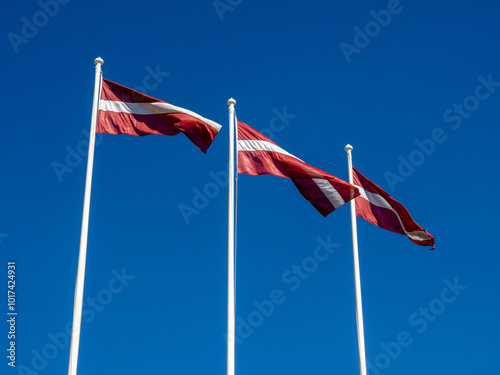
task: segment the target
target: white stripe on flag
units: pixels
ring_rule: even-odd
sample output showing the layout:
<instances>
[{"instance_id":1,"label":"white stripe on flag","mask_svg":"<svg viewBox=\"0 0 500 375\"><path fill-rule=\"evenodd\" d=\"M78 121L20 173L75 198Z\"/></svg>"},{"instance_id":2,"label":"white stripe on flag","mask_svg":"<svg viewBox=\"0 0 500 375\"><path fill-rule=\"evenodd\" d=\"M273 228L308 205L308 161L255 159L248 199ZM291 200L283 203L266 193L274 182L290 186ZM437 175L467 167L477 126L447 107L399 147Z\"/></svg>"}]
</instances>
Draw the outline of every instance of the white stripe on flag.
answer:
<instances>
[{"instance_id":1,"label":"white stripe on flag","mask_svg":"<svg viewBox=\"0 0 500 375\"><path fill-rule=\"evenodd\" d=\"M278 146L272 143L266 141L258 140L238 140L238 151L264 151L280 153L285 155L290 156L302 162L302 160L291 154L286 151Z\"/></svg>"},{"instance_id":2,"label":"white stripe on flag","mask_svg":"<svg viewBox=\"0 0 500 375\"><path fill-rule=\"evenodd\" d=\"M164 102L144 103L133 103L118 101L100 100L99 105L99 110L116 112L121 113L128 113L140 115L154 115L163 114L182 113L190 115L206 123L218 131L220 130L222 126L211 120L205 118L192 111L179 107Z\"/></svg>"},{"instance_id":3,"label":"white stripe on flag","mask_svg":"<svg viewBox=\"0 0 500 375\"><path fill-rule=\"evenodd\" d=\"M346 203L338 192L331 184L328 180L324 179L317 178L313 178L313 180L322 191L335 208L336 209L344 204Z\"/></svg>"},{"instance_id":4,"label":"white stripe on flag","mask_svg":"<svg viewBox=\"0 0 500 375\"><path fill-rule=\"evenodd\" d=\"M360 193L360 197L361 197L367 200L372 204L379 207L388 209L394 211L394 210L391 205L387 202L387 200L378 194L373 193L365 190L362 187L355 185L358 188Z\"/></svg>"},{"instance_id":5,"label":"white stripe on flag","mask_svg":"<svg viewBox=\"0 0 500 375\"><path fill-rule=\"evenodd\" d=\"M396 216L403 230L407 236L415 240L423 241L425 240L429 240L429 237L422 231L407 232L398 213L389 203L386 199L378 194L370 192L365 190L359 186L355 185L359 190L360 196L356 198L364 198L370 203L376 206L387 209L391 210Z\"/></svg>"}]
</instances>

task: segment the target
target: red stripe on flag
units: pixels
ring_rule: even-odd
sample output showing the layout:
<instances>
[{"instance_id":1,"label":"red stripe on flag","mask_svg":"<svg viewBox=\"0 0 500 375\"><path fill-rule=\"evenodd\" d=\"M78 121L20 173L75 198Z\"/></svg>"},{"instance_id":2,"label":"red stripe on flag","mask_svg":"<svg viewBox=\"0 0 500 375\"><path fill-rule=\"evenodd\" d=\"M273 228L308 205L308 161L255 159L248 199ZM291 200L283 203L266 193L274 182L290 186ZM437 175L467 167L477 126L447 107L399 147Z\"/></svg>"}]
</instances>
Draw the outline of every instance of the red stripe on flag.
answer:
<instances>
[{"instance_id":1,"label":"red stripe on flag","mask_svg":"<svg viewBox=\"0 0 500 375\"><path fill-rule=\"evenodd\" d=\"M303 196L325 217L339 207L334 206L323 192L313 180L309 178L299 178L301 179L294 178L292 181ZM350 191L345 191L340 195L343 197L350 197ZM344 202L348 201L353 198L344 198ZM339 191L339 186L337 186L337 191Z\"/></svg>"},{"instance_id":2,"label":"red stripe on flag","mask_svg":"<svg viewBox=\"0 0 500 375\"><path fill-rule=\"evenodd\" d=\"M290 178L291 176L304 177L309 176L305 170L301 168L300 164L296 163L297 159L292 157L275 152L263 151L246 151L238 150L238 173L253 175L275 175L281 177ZM321 178L322 177L321 173L314 173L314 167L311 167L311 173L313 173L313 177Z\"/></svg>"},{"instance_id":3,"label":"red stripe on flag","mask_svg":"<svg viewBox=\"0 0 500 375\"><path fill-rule=\"evenodd\" d=\"M102 79L101 99L106 100L119 101L133 103L147 103L162 102L161 100L154 98L142 93L106 79Z\"/></svg>"}]
</instances>

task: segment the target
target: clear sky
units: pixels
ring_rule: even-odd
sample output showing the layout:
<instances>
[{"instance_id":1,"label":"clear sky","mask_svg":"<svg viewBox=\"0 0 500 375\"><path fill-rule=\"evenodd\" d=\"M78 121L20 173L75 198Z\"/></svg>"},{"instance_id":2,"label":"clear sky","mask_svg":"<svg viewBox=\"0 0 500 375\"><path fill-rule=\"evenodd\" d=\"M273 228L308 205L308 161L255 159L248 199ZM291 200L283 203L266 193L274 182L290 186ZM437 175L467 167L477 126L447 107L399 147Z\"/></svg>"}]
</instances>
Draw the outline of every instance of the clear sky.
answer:
<instances>
[{"instance_id":1,"label":"clear sky","mask_svg":"<svg viewBox=\"0 0 500 375\"><path fill-rule=\"evenodd\" d=\"M103 57L103 77L188 109L224 125L205 156L185 137L98 135L95 157L79 368L79 374L226 374L227 185L228 98L235 98L238 117L302 160L343 179L347 179L346 143L353 145L354 166L407 207L416 222L436 237L436 251L415 245L410 240L358 219L362 289L369 374L473 374L498 372L498 247L495 240L498 196L500 69L500 5L490 1L260 1L238 0L153 1L36 0L4 3L1 14L2 86L0 237L1 322L0 327L0 374L65 375L69 358L69 340L65 330L72 317L86 168L86 142L90 124L94 78L94 58ZM350 216L348 204L324 218L300 194L291 181L276 176L238 176L237 321L236 374L358 374L358 366ZM7 276L9 260L16 262L16 368L8 367Z\"/></svg>"}]
</instances>

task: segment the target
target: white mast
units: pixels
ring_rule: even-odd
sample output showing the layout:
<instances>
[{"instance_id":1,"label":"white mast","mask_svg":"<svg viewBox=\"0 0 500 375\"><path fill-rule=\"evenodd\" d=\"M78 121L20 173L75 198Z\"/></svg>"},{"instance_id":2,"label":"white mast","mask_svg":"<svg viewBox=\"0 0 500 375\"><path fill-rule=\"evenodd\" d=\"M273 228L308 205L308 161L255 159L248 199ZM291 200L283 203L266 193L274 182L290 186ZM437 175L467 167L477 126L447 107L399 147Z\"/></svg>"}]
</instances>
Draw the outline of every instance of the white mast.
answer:
<instances>
[{"instance_id":1,"label":"white mast","mask_svg":"<svg viewBox=\"0 0 500 375\"><path fill-rule=\"evenodd\" d=\"M358 338L359 360L359 367L360 375L367 375L366 364L365 344L364 333L362 305L361 290L358 248L357 234L356 213L355 199L350 200L351 214L352 236L353 250L354 272L355 291L356 309L356 315ZM349 182L352 186L353 182L352 159L351 152L354 148L349 144L345 146L345 150L347 153L348 164Z\"/></svg>"},{"instance_id":2,"label":"white mast","mask_svg":"<svg viewBox=\"0 0 500 375\"><path fill-rule=\"evenodd\" d=\"M99 57L94 60L95 66L95 81L91 122L91 128L89 138L89 143L84 202L82 219L80 245L75 290L73 320L68 371L68 375L76 375L77 371L79 347L81 324L83 299L86 259L88 232L89 215L90 203L95 140L98 105L100 95L101 79L101 65L105 62Z\"/></svg>"},{"instance_id":3,"label":"white mast","mask_svg":"<svg viewBox=\"0 0 500 375\"><path fill-rule=\"evenodd\" d=\"M229 108L229 151L228 206L228 252L227 307L227 375L235 375L235 249L235 214L234 216L235 208L235 167L234 163L235 157L235 113L234 106L237 102L232 98L227 101Z\"/></svg>"}]
</instances>

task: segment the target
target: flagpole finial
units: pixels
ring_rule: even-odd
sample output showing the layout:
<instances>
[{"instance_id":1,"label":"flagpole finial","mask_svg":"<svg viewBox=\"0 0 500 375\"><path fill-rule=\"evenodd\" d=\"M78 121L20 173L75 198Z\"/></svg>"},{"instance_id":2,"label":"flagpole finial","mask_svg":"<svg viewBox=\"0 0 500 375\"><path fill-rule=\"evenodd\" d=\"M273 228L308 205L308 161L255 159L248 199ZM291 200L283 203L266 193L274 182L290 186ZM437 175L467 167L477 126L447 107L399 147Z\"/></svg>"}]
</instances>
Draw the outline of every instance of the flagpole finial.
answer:
<instances>
[{"instance_id":1,"label":"flagpole finial","mask_svg":"<svg viewBox=\"0 0 500 375\"><path fill-rule=\"evenodd\" d=\"M97 64L103 65L104 62L102 58L99 57L94 60L95 65L99 65Z\"/></svg>"},{"instance_id":2,"label":"flagpole finial","mask_svg":"<svg viewBox=\"0 0 500 375\"><path fill-rule=\"evenodd\" d=\"M236 103L236 101L232 98L230 98L227 103L229 106L232 105L234 106Z\"/></svg>"},{"instance_id":3,"label":"flagpole finial","mask_svg":"<svg viewBox=\"0 0 500 375\"><path fill-rule=\"evenodd\" d=\"M353 147L349 144L348 143L345 147L345 151L348 152L353 150Z\"/></svg>"}]
</instances>

